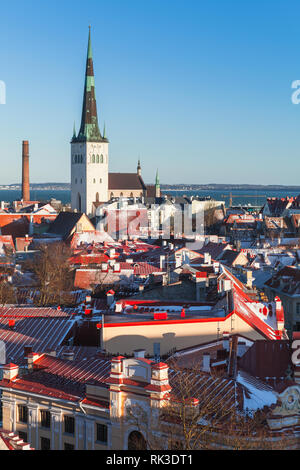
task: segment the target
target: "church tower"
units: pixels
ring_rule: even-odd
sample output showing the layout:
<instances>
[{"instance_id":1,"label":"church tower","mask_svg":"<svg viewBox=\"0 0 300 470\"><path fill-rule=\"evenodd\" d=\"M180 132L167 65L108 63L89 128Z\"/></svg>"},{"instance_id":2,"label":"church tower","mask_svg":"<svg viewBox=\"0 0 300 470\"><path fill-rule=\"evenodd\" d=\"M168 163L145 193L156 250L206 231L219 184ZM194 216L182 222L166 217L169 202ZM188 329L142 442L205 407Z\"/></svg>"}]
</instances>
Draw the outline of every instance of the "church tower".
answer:
<instances>
[{"instance_id":1,"label":"church tower","mask_svg":"<svg viewBox=\"0 0 300 470\"><path fill-rule=\"evenodd\" d=\"M91 31L89 30L87 58L83 102L82 116L80 129L77 136L75 128L71 144L71 202L72 210L83 212L90 216L94 214L93 202L106 202L108 198L108 148L109 142L105 134L102 136L99 128L95 92L95 85L91 41Z\"/></svg>"}]
</instances>

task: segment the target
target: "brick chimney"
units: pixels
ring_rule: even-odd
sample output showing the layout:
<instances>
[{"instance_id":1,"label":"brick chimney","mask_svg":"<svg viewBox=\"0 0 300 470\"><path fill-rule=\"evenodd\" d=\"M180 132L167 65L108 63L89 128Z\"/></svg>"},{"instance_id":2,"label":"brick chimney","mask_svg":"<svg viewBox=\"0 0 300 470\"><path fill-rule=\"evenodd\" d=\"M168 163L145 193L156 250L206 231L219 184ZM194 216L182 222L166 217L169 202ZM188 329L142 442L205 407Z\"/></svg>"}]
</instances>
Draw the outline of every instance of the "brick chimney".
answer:
<instances>
[{"instance_id":1,"label":"brick chimney","mask_svg":"<svg viewBox=\"0 0 300 470\"><path fill-rule=\"evenodd\" d=\"M22 146L22 199L25 201L30 201L30 192L29 171L29 142L27 141L23 141Z\"/></svg>"},{"instance_id":2,"label":"brick chimney","mask_svg":"<svg viewBox=\"0 0 300 470\"><path fill-rule=\"evenodd\" d=\"M10 363L3 366L3 379L11 381L17 378L19 371L19 366L15 364L11 363Z\"/></svg>"}]
</instances>

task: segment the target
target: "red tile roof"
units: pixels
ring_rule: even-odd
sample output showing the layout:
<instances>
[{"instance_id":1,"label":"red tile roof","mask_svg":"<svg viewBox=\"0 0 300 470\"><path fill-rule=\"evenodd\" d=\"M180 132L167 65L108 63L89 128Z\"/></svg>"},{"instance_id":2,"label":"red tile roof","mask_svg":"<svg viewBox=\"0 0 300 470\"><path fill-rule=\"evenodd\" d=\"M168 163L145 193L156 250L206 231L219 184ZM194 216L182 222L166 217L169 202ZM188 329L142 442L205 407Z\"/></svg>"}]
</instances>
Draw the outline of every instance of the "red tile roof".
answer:
<instances>
[{"instance_id":1,"label":"red tile roof","mask_svg":"<svg viewBox=\"0 0 300 470\"><path fill-rule=\"evenodd\" d=\"M78 401L78 399L86 399L86 383L98 384L106 387L105 380L109 377L111 366L111 361L101 357L96 356L76 361L69 361L48 355L44 355L35 363L33 372L22 376L13 382L1 381L0 386L35 393L49 397L54 397L70 401ZM93 398L92 401L95 406L99 406ZM109 403L105 405L108 407Z\"/></svg>"},{"instance_id":2,"label":"red tile roof","mask_svg":"<svg viewBox=\"0 0 300 470\"><path fill-rule=\"evenodd\" d=\"M27 318L21 317L15 317L15 326L13 330L9 326L9 318L0 318L0 340L5 343L7 361L18 361L23 358L24 352L24 346L32 346L36 350L42 351L56 350L62 343L65 338L72 328L74 323L66 318L60 318L46 317L42 318L37 316Z\"/></svg>"},{"instance_id":3,"label":"red tile roof","mask_svg":"<svg viewBox=\"0 0 300 470\"><path fill-rule=\"evenodd\" d=\"M149 263L144 262L134 263L134 275L141 275L145 276L149 275L153 273L161 273L162 271L161 269L149 264Z\"/></svg>"}]
</instances>

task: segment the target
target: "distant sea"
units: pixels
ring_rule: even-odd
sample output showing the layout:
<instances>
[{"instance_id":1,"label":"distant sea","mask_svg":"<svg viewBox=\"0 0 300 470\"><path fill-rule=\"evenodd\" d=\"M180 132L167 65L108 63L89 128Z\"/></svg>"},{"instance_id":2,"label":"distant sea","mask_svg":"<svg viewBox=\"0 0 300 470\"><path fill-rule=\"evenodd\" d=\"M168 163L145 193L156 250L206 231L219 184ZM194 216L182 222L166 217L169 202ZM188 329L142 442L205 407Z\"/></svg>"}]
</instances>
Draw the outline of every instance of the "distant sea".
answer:
<instances>
[{"instance_id":1,"label":"distant sea","mask_svg":"<svg viewBox=\"0 0 300 470\"><path fill-rule=\"evenodd\" d=\"M68 190L34 190L34 189L30 191L30 196L32 201L48 201L52 198L59 200L64 204L71 203L71 192ZM11 201L17 200L21 198L21 190L0 190L0 201L13 202Z\"/></svg>"},{"instance_id":2,"label":"distant sea","mask_svg":"<svg viewBox=\"0 0 300 470\"><path fill-rule=\"evenodd\" d=\"M283 190L254 190L244 189L231 191L233 198L233 205L243 205L250 204L256 206L263 205L265 202L267 197L276 197L283 198L287 196L298 196L300 191L290 190L288 188ZM69 190L31 190L31 200L48 201L52 198L59 200L64 204L70 203L71 199L71 194ZM210 196L212 199L225 201L227 207L229 204L229 191L223 190L208 190L186 191L175 191L165 191L165 194L168 194L176 196L181 196L185 195L189 196L195 196L197 195L201 197ZM17 190L0 190L0 201L12 202L13 200L21 199L21 191Z\"/></svg>"},{"instance_id":3,"label":"distant sea","mask_svg":"<svg viewBox=\"0 0 300 470\"><path fill-rule=\"evenodd\" d=\"M166 194L171 194L175 196L181 196L184 194L188 196L193 196L197 195L201 197L210 196L213 200L224 201L227 207L229 204L229 193L231 192L233 199L233 205L246 205L250 204L254 206L261 206L265 203L267 198L274 197L282 198L289 197L295 197L299 195L300 191L298 190L289 190L288 188L283 190L268 190L260 189L262 190L252 189L240 189L228 191L223 189L217 190L208 190L186 191L166 191L165 190Z\"/></svg>"}]
</instances>

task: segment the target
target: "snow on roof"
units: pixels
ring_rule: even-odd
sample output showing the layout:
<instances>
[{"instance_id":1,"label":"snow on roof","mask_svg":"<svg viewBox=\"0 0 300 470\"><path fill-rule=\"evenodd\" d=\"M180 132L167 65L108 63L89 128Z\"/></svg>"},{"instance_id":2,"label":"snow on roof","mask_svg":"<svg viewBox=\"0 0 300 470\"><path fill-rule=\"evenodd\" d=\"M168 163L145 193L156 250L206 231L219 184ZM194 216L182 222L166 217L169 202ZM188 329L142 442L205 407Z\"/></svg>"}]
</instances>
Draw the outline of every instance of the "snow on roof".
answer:
<instances>
[{"instance_id":1,"label":"snow on roof","mask_svg":"<svg viewBox=\"0 0 300 470\"><path fill-rule=\"evenodd\" d=\"M265 384L259 380L243 371L239 370L236 379L237 383L243 386L244 390L244 410L255 411L261 409L265 406L269 407L277 402L277 395L275 391L269 386Z\"/></svg>"},{"instance_id":2,"label":"snow on roof","mask_svg":"<svg viewBox=\"0 0 300 470\"><path fill-rule=\"evenodd\" d=\"M114 243L114 241L112 237L106 232L94 231L90 231L88 232L76 233L72 236L71 247L75 248L81 244L102 243L106 242L110 243Z\"/></svg>"}]
</instances>

